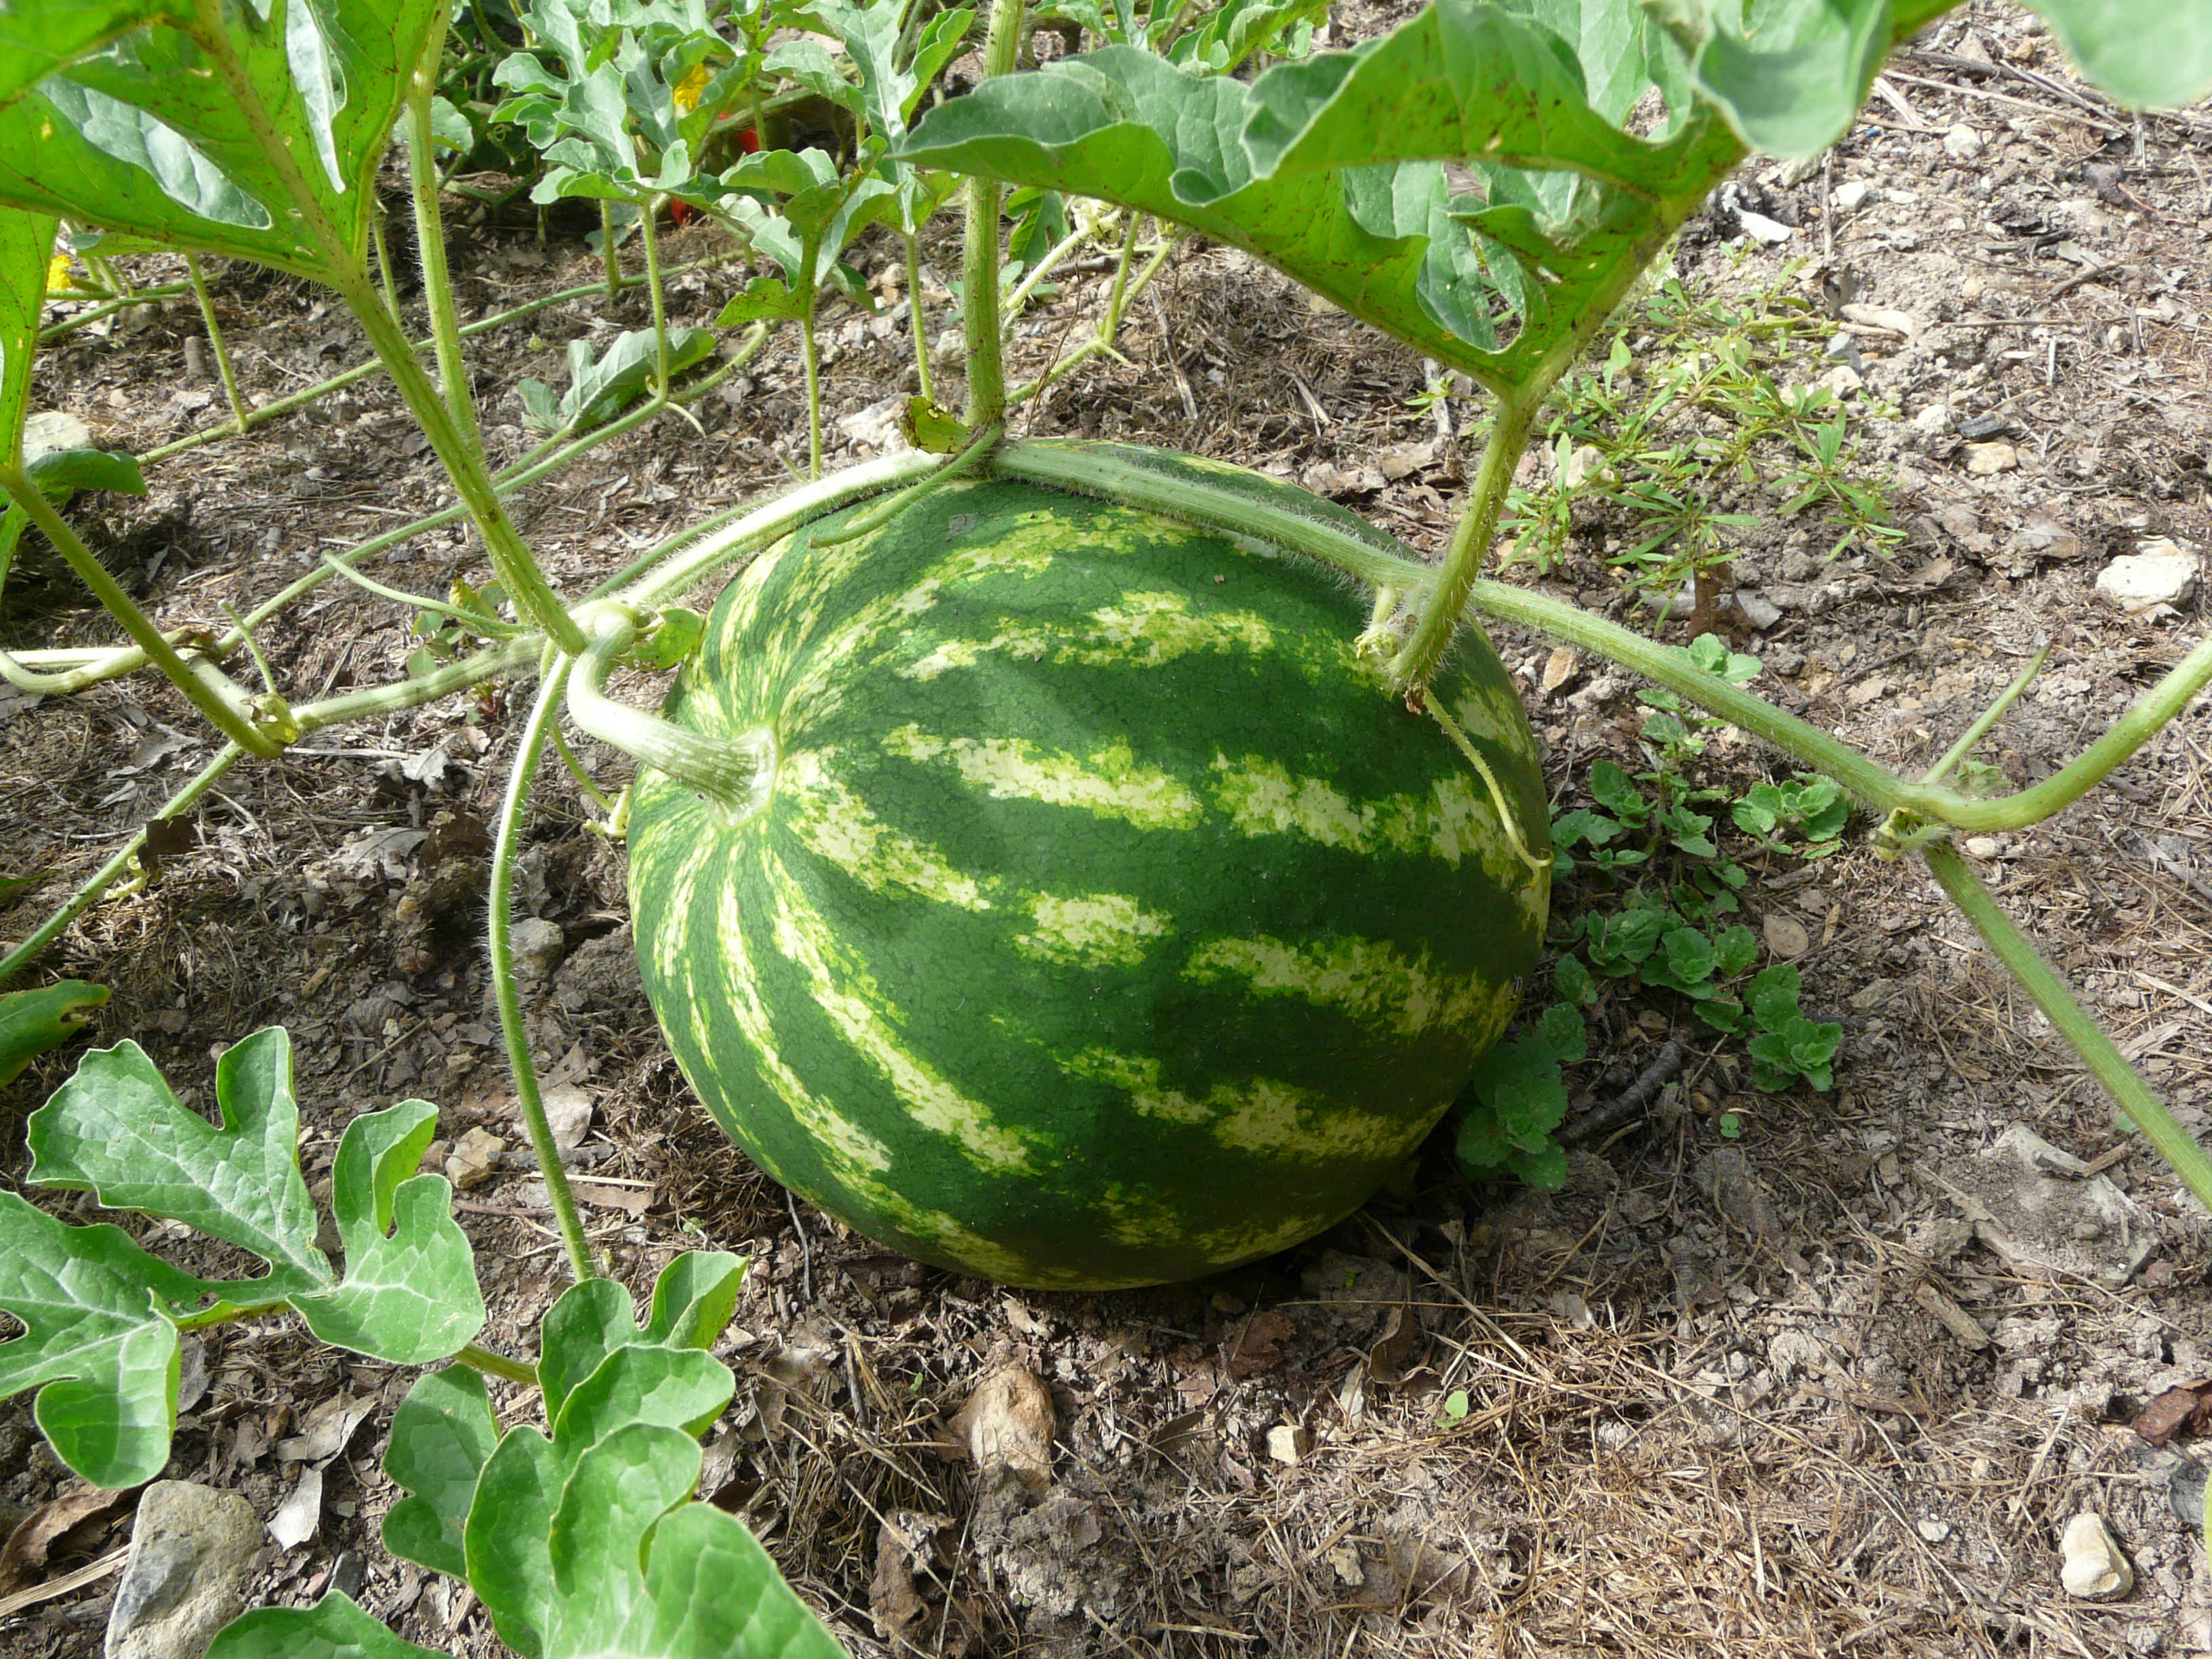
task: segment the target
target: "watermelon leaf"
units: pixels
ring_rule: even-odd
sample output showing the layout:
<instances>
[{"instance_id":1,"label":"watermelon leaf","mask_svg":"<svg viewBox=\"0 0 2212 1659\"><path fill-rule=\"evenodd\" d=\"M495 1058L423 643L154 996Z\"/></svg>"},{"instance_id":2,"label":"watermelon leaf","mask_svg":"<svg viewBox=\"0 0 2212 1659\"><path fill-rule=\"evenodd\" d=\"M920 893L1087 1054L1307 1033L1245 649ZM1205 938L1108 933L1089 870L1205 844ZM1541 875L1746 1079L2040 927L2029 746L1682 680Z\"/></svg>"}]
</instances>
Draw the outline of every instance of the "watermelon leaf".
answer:
<instances>
[{"instance_id":1,"label":"watermelon leaf","mask_svg":"<svg viewBox=\"0 0 2212 1659\"><path fill-rule=\"evenodd\" d=\"M49 987L0 994L0 1085L13 1080L37 1054L70 1041L80 1033L90 1017L86 1011L106 1004L108 994L106 988L77 981L64 981ZM0 897L6 896L7 886L0 883ZM35 878L27 878L21 884L32 885Z\"/></svg>"},{"instance_id":2,"label":"watermelon leaf","mask_svg":"<svg viewBox=\"0 0 2212 1659\"><path fill-rule=\"evenodd\" d=\"M113 1225L70 1227L10 1194L0 1195L0 1305L23 1321L25 1334L0 1346L0 1396L37 1387L36 1417L62 1460L93 1483L114 1489L152 1480L167 1460L178 1394L178 1324L210 1322L248 1310L291 1305L325 1341L395 1363L419 1364L460 1351L485 1320L469 1245L449 1214L450 1189L441 1176L411 1176L435 1129L435 1109L418 1100L355 1119L342 1139L332 1172L332 1202L349 1267L343 1282L313 1242L319 1224L297 1161L298 1120L287 1033L272 1027L232 1046L216 1063L217 1126L183 1107L143 1051L130 1041L86 1055L72 1079L28 1120L33 1184L94 1193L102 1204L182 1222L267 1261L270 1271L257 1279L204 1280L161 1262Z\"/></svg>"},{"instance_id":3,"label":"watermelon leaf","mask_svg":"<svg viewBox=\"0 0 2212 1659\"><path fill-rule=\"evenodd\" d=\"M0 45L0 202L178 248L253 259L311 277L327 277L335 267L291 195L301 189L356 262L367 249L376 170L400 109L405 83L443 18L443 0L286 0L281 13L255 5L208 12L170 0L96 0L86 6L46 0L9 8ZM251 88L258 112L252 118L233 87Z\"/></svg>"},{"instance_id":4,"label":"watermelon leaf","mask_svg":"<svg viewBox=\"0 0 2212 1659\"><path fill-rule=\"evenodd\" d=\"M484 1382L477 1373L461 1365L420 1376L394 1413L383 1469L408 1494L388 1510L382 1527L383 1542L394 1554L455 1578L465 1577L463 1529L481 1471L497 1447L499 1432Z\"/></svg>"},{"instance_id":5,"label":"watermelon leaf","mask_svg":"<svg viewBox=\"0 0 2212 1659\"><path fill-rule=\"evenodd\" d=\"M206 1659L443 1659L438 1652L404 1640L361 1608L344 1593L329 1590L311 1608L264 1607L247 1613L222 1629L208 1649Z\"/></svg>"}]
</instances>

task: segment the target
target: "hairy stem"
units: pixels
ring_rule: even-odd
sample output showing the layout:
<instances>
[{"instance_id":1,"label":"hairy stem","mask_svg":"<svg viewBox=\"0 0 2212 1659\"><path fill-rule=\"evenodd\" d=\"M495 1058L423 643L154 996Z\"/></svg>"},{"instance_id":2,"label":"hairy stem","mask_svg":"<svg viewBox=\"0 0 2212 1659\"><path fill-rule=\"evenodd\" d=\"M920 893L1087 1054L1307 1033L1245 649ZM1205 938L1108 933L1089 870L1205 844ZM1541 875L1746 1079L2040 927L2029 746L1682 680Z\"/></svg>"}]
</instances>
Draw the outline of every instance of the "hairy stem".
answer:
<instances>
[{"instance_id":1,"label":"hairy stem","mask_svg":"<svg viewBox=\"0 0 2212 1659\"><path fill-rule=\"evenodd\" d=\"M210 293L198 255L188 252L185 256L190 283L197 301L228 407L232 412L236 434L244 434L251 422L239 390L234 368L224 343Z\"/></svg>"},{"instance_id":2,"label":"hairy stem","mask_svg":"<svg viewBox=\"0 0 2212 1659\"><path fill-rule=\"evenodd\" d=\"M927 402L933 402L929 358L929 345L922 295L918 232L910 230L902 232L909 313L909 327L916 367L918 394Z\"/></svg>"},{"instance_id":3,"label":"hairy stem","mask_svg":"<svg viewBox=\"0 0 2212 1659\"><path fill-rule=\"evenodd\" d=\"M1000 295L1000 187L997 182L977 174L969 180L964 218L963 315L967 391L963 422L971 430L981 430L1002 421L1006 401L1002 350ZM995 0L982 52L982 78L1012 73L1021 40L1025 0Z\"/></svg>"},{"instance_id":4,"label":"hairy stem","mask_svg":"<svg viewBox=\"0 0 2212 1659\"><path fill-rule=\"evenodd\" d=\"M576 726L702 794L732 823L750 817L766 803L774 776L777 750L773 732L763 726L729 740L708 737L611 699L605 695L605 678L635 640L645 619L634 608L611 601L595 607L592 614L593 644L579 663L568 690L568 712Z\"/></svg>"},{"instance_id":5,"label":"hairy stem","mask_svg":"<svg viewBox=\"0 0 2212 1659\"><path fill-rule=\"evenodd\" d=\"M2100 1025L2080 1006L2061 979L2013 923L1953 847L1939 841L1920 849L1931 871L1963 913L2130 1120L2203 1204L2212 1209L2212 1160L2160 1103Z\"/></svg>"},{"instance_id":6,"label":"hairy stem","mask_svg":"<svg viewBox=\"0 0 2212 1659\"><path fill-rule=\"evenodd\" d=\"M1435 586L1419 617L1413 637L1390 665L1393 677L1412 691L1425 688L1441 664L1465 610L1468 595L1487 556L1504 501L1547 383L1499 402L1470 493Z\"/></svg>"},{"instance_id":7,"label":"hairy stem","mask_svg":"<svg viewBox=\"0 0 2212 1659\"><path fill-rule=\"evenodd\" d=\"M0 465L0 486L24 509L92 593L151 661L228 739L248 752L267 759L282 752L283 744L259 729L248 712L224 695L218 684L187 661L124 591L18 466Z\"/></svg>"},{"instance_id":8,"label":"hairy stem","mask_svg":"<svg viewBox=\"0 0 2212 1659\"><path fill-rule=\"evenodd\" d=\"M461 438L481 454L483 447L459 331L439 201L430 105L435 90L435 58L418 70L407 98L403 125L425 301L429 315L436 362L446 404Z\"/></svg>"},{"instance_id":9,"label":"hairy stem","mask_svg":"<svg viewBox=\"0 0 2212 1659\"><path fill-rule=\"evenodd\" d=\"M569 664L557 660L545 674L519 745L500 817L493 854L489 891L489 938L491 970L502 1033L526 1128L540 1169L573 1275L578 1282L597 1276L573 1194L546 1115L521 1003L512 945L514 875L532 784L559 709Z\"/></svg>"},{"instance_id":10,"label":"hairy stem","mask_svg":"<svg viewBox=\"0 0 2212 1659\"><path fill-rule=\"evenodd\" d=\"M525 1362L471 1343L464 1346L453 1356L455 1361L488 1376L532 1387L537 1386L538 1379L535 1367Z\"/></svg>"},{"instance_id":11,"label":"hairy stem","mask_svg":"<svg viewBox=\"0 0 2212 1659\"><path fill-rule=\"evenodd\" d=\"M655 221L663 197L650 197L643 207L641 232L652 320L655 341L655 398L663 401L666 398L671 374L665 305Z\"/></svg>"},{"instance_id":12,"label":"hairy stem","mask_svg":"<svg viewBox=\"0 0 2212 1659\"><path fill-rule=\"evenodd\" d=\"M818 355L816 338L814 295L810 289L800 316L805 394L807 406L810 479L819 480L823 473L823 425ZM814 253L811 244L806 250L810 269Z\"/></svg>"}]
</instances>

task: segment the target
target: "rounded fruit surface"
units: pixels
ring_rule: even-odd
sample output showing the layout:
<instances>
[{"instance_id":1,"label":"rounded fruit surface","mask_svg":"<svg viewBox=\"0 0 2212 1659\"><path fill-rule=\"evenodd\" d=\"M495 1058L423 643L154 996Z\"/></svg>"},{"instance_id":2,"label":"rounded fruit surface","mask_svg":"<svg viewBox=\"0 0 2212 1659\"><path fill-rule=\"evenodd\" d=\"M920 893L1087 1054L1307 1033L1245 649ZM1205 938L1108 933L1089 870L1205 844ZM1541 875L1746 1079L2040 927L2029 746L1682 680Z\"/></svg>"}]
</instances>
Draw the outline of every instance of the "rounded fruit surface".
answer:
<instances>
[{"instance_id":1,"label":"rounded fruit surface","mask_svg":"<svg viewBox=\"0 0 2212 1659\"><path fill-rule=\"evenodd\" d=\"M1129 509L1010 482L949 486L854 542L816 549L805 531L753 563L722 595L665 708L669 718L705 733L773 730L776 766L764 807L739 823L665 775L641 770L630 820L630 885L643 980L675 1056L714 1116L769 1174L865 1234L921 1259L1021 1286L1094 1290L1192 1278L1290 1247L1354 1210L1437 1123L1508 1019L1540 943L1548 888L1510 850L1486 787L1436 725L1387 693L1376 660L1355 650L1364 607L1319 568ZM1526 716L1487 641L1473 629L1434 688L1479 747L1541 851L1547 811Z\"/></svg>"}]
</instances>

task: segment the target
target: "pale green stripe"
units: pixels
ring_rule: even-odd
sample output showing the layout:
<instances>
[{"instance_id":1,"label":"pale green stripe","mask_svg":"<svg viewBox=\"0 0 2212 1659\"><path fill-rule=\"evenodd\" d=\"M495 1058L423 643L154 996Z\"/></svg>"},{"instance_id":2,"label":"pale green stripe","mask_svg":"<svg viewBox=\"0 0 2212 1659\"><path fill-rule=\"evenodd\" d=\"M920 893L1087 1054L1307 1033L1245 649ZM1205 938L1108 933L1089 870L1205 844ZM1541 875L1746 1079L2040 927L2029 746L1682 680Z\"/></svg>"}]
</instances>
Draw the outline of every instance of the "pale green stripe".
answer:
<instances>
[{"instance_id":1,"label":"pale green stripe","mask_svg":"<svg viewBox=\"0 0 2212 1659\"><path fill-rule=\"evenodd\" d=\"M998 1122L989 1108L969 1097L905 1046L897 1024L902 1017L855 953L845 947L779 860L766 870L774 901L774 939L781 954L805 974L815 1001L849 1042L885 1077L913 1122L956 1140L976 1164L998 1172L1030 1171L1031 1138Z\"/></svg>"},{"instance_id":2,"label":"pale green stripe","mask_svg":"<svg viewBox=\"0 0 2212 1659\"><path fill-rule=\"evenodd\" d=\"M1438 966L1425 949L1412 958L1386 941L1338 936L1314 945L1294 945L1268 935L1208 939L1192 951L1182 975L1204 983L1231 976L1244 979L1257 995L1293 995L1318 1006L1336 1008L1365 1024L1406 1037L1440 1029L1463 1034L1484 1045L1501 1029L1517 998L1514 986L1476 974L1456 974Z\"/></svg>"},{"instance_id":3,"label":"pale green stripe","mask_svg":"<svg viewBox=\"0 0 2212 1659\"><path fill-rule=\"evenodd\" d=\"M910 724L887 733L881 741L886 753L921 764L947 761L967 783L986 789L991 799L1024 799L1072 807L1149 830L1189 830L1201 821L1205 809L1200 799L1165 772L1138 763L1127 741L1112 743L1082 757L1049 750L1018 738L945 738L930 734Z\"/></svg>"}]
</instances>

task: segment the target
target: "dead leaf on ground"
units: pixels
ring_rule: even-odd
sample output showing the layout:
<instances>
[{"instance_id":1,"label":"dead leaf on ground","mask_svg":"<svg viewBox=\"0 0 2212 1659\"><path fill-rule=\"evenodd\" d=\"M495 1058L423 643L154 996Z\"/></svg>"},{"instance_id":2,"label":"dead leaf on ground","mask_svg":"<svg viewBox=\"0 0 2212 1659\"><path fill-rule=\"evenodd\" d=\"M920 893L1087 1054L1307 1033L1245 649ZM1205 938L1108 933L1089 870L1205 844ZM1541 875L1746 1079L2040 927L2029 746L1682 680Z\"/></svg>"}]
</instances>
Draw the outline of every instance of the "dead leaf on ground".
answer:
<instances>
[{"instance_id":1,"label":"dead leaf on ground","mask_svg":"<svg viewBox=\"0 0 2212 1659\"><path fill-rule=\"evenodd\" d=\"M1042 1380L1020 1365L1007 1365L985 1378L951 1423L952 1433L963 1443L979 1471L1000 1467L1012 1471L1033 1493L1042 1494L1050 1483L1051 1452L1055 1419L1050 1392Z\"/></svg>"},{"instance_id":2,"label":"dead leaf on ground","mask_svg":"<svg viewBox=\"0 0 2212 1659\"><path fill-rule=\"evenodd\" d=\"M2145 1404L2130 1425L2137 1435L2154 1446L2162 1448L2177 1436L2190 1437L2202 1433L2212 1421L2212 1380L2203 1380L2168 1389Z\"/></svg>"},{"instance_id":3,"label":"dead leaf on ground","mask_svg":"<svg viewBox=\"0 0 2212 1659\"><path fill-rule=\"evenodd\" d=\"M319 1467L303 1467L298 1482L267 1523L268 1531L281 1550L289 1552L314 1535L319 1528L324 1483L323 1472Z\"/></svg>"},{"instance_id":4,"label":"dead leaf on ground","mask_svg":"<svg viewBox=\"0 0 2212 1659\"><path fill-rule=\"evenodd\" d=\"M275 1449L280 1461L322 1463L343 1449L356 1431L374 1408L374 1397L356 1399L340 1395L323 1402L311 1413L300 1435L279 1441Z\"/></svg>"},{"instance_id":5,"label":"dead leaf on ground","mask_svg":"<svg viewBox=\"0 0 2212 1659\"><path fill-rule=\"evenodd\" d=\"M885 1516L879 1531L875 1566L869 1593L870 1613L879 1638L896 1645L910 1626L927 1608L917 1586L917 1577L934 1577L936 1552L932 1544L933 1534L954 1526L949 1516L896 1509Z\"/></svg>"},{"instance_id":6,"label":"dead leaf on ground","mask_svg":"<svg viewBox=\"0 0 2212 1659\"><path fill-rule=\"evenodd\" d=\"M62 1494L36 1508L10 1533L0 1552L0 1595L42 1579L51 1559L73 1553L70 1535L81 1528L92 1530L88 1523L104 1522L133 1501L137 1488L123 1491L83 1488Z\"/></svg>"},{"instance_id":7,"label":"dead leaf on ground","mask_svg":"<svg viewBox=\"0 0 2212 1659\"><path fill-rule=\"evenodd\" d=\"M1419 1325L1404 1304L1391 1308L1382 1333L1367 1351L1368 1379L1378 1386L1393 1386L1404 1379L1407 1367L1414 1357L1421 1333Z\"/></svg>"},{"instance_id":8,"label":"dead leaf on ground","mask_svg":"<svg viewBox=\"0 0 2212 1659\"><path fill-rule=\"evenodd\" d=\"M1233 1379L1240 1380L1269 1370L1282 1363L1280 1343L1295 1334L1296 1325L1289 1316L1273 1310L1254 1313L1224 1346L1224 1363Z\"/></svg>"}]
</instances>

